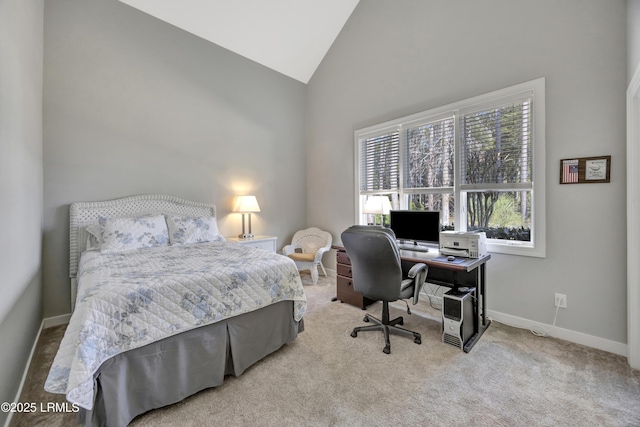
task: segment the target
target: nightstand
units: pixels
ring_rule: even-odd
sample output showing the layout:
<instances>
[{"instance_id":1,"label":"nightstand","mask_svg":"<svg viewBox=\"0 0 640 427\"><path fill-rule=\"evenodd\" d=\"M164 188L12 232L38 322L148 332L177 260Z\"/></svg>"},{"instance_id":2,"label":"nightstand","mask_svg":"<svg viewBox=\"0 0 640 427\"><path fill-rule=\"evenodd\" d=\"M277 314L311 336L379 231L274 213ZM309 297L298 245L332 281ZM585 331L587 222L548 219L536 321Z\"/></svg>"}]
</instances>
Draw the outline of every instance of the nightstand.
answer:
<instances>
[{"instance_id":1,"label":"nightstand","mask_svg":"<svg viewBox=\"0 0 640 427\"><path fill-rule=\"evenodd\" d=\"M272 252L276 252L277 237L264 235L257 235L252 239L242 239L238 237L227 237L226 240L230 242L234 242L239 244L257 248Z\"/></svg>"}]
</instances>

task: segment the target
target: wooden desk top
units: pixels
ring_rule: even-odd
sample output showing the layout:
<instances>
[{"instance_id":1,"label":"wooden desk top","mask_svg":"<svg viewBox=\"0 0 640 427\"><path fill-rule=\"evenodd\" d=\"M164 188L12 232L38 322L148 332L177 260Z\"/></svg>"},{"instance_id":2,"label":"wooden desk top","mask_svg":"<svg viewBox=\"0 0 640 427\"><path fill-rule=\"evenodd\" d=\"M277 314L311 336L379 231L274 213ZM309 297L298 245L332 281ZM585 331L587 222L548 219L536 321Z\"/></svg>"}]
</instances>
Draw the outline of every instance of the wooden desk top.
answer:
<instances>
[{"instance_id":1,"label":"wooden desk top","mask_svg":"<svg viewBox=\"0 0 640 427\"><path fill-rule=\"evenodd\" d=\"M439 250L436 248L429 248L429 252L421 252L406 250L400 250L401 259L405 261L420 263L424 263L431 267L441 268L450 270L463 271L469 272L485 263L491 258L490 253L479 258L475 258L455 257L455 260L451 261L446 261L447 255L441 255ZM338 250L344 250L344 247L340 245L332 245L332 248Z\"/></svg>"}]
</instances>

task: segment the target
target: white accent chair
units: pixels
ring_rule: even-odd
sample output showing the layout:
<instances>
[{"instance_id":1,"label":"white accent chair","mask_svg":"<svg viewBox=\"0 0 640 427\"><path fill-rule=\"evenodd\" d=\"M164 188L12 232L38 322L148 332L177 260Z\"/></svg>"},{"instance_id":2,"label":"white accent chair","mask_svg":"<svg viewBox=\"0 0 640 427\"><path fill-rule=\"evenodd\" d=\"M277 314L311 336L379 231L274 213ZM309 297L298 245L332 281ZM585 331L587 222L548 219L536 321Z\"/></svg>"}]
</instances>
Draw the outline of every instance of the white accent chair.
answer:
<instances>
[{"instance_id":1,"label":"white accent chair","mask_svg":"<svg viewBox=\"0 0 640 427\"><path fill-rule=\"evenodd\" d=\"M331 249L332 239L331 234L315 227L310 228L296 232L292 239L292 243L283 247L282 253L294 260L299 271L309 270L312 278L313 284L317 284L319 274L318 271L318 266L322 269L323 275L328 276L322 262L322 258L323 254Z\"/></svg>"}]
</instances>

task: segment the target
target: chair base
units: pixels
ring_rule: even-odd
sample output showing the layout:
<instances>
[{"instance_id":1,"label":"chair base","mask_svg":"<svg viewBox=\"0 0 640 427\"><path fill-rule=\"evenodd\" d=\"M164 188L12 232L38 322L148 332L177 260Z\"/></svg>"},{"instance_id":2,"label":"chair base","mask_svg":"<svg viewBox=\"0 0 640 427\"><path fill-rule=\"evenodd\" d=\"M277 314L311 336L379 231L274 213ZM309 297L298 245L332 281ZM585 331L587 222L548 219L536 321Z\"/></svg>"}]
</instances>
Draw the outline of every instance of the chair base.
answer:
<instances>
[{"instance_id":1,"label":"chair base","mask_svg":"<svg viewBox=\"0 0 640 427\"><path fill-rule=\"evenodd\" d=\"M385 346L383 350L384 354L390 354L390 334L402 335L414 338L414 343L421 344L421 334L396 326L398 324L403 325L403 316L389 321L389 309L388 302L384 301L383 304L383 313L382 320L378 319L370 314L366 314L363 321L368 322L373 322L374 325L358 327L354 328L350 335L353 337L357 337L358 332L369 331L383 331L385 340Z\"/></svg>"}]
</instances>

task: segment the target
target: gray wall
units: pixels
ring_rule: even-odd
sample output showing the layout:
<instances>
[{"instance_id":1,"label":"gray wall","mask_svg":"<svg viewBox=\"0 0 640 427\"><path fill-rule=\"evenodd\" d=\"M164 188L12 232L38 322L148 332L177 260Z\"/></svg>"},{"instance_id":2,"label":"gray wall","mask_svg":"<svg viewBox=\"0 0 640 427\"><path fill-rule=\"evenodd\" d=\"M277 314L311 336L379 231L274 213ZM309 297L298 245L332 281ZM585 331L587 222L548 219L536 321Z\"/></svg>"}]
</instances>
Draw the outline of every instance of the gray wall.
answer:
<instances>
[{"instance_id":1,"label":"gray wall","mask_svg":"<svg viewBox=\"0 0 640 427\"><path fill-rule=\"evenodd\" d=\"M640 0L627 0L627 43L628 59L627 84L631 81L633 74L640 65Z\"/></svg>"},{"instance_id":2,"label":"gray wall","mask_svg":"<svg viewBox=\"0 0 640 427\"><path fill-rule=\"evenodd\" d=\"M626 343L625 133L626 45L626 1L591 0L493 0L473 1L378 0L361 1L308 85L307 222L325 227L336 236L354 221L354 130L541 77L546 77L546 187L547 255L545 259L494 254L488 266L488 310L551 325L555 314L554 292L567 293L568 308L558 313L557 326L620 343ZM559 160L566 157L612 155L611 184L559 185Z\"/></svg>"},{"instance_id":3,"label":"gray wall","mask_svg":"<svg viewBox=\"0 0 640 427\"><path fill-rule=\"evenodd\" d=\"M44 239L43 243L44 307L45 318L70 312L68 270L68 205L73 202L103 200L144 193L166 194L202 202L217 203L221 232L228 237L241 232L240 215L230 213L234 196L247 192L257 196L262 212L253 216L253 232L278 236L278 247L282 247L295 231L307 224L304 200L306 195L305 150L306 86L114 0L50 0L46 2L44 33Z\"/></svg>"},{"instance_id":4,"label":"gray wall","mask_svg":"<svg viewBox=\"0 0 640 427\"><path fill-rule=\"evenodd\" d=\"M0 238L0 269L2 276L0 283L0 387L0 402L13 401L42 319L41 274L41 242L43 203L42 146L42 106L43 0L0 0L0 223L4 225ZM4 424L7 417L6 413L0 412L0 425Z\"/></svg>"}]
</instances>

